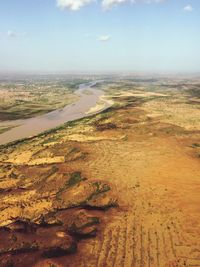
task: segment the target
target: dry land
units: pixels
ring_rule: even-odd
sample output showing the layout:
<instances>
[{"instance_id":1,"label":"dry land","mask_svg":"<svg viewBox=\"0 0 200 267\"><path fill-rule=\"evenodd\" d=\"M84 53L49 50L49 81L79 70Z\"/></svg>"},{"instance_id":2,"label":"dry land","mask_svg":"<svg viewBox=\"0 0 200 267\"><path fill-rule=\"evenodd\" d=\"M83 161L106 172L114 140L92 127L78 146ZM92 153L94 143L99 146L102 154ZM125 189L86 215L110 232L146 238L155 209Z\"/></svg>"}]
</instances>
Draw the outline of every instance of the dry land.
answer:
<instances>
[{"instance_id":1,"label":"dry land","mask_svg":"<svg viewBox=\"0 0 200 267\"><path fill-rule=\"evenodd\" d=\"M3 121L29 118L47 113L54 110L62 108L68 104L70 104L76 101L78 97L73 93L78 87L79 84L84 83L88 81L87 79L77 79L71 80L69 79L65 80L61 79L55 80L37 80L15 80L14 81L0 80L0 121Z\"/></svg>"},{"instance_id":2,"label":"dry land","mask_svg":"<svg viewBox=\"0 0 200 267\"><path fill-rule=\"evenodd\" d=\"M196 79L189 80L175 79L132 79L107 81L100 85L106 92L107 99L114 102L113 106L100 114L72 122L28 140L23 140L0 148L0 192L1 196L0 211L0 241L0 258L1 266L32 267L78 267L182 267L200 266L200 193L200 110L199 106L200 80Z\"/></svg>"}]
</instances>

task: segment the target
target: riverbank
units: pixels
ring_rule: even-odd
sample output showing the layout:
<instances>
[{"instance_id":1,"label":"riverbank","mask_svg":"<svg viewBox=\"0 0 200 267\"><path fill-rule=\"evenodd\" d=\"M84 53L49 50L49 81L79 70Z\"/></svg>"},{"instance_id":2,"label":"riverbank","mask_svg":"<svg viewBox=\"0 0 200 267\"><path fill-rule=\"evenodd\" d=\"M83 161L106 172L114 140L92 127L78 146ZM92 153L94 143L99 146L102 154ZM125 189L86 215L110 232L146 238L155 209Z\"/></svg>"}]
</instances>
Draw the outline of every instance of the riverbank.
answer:
<instances>
[{"instance_id":1,"label":"riverbank","mask_svg":"<svg viewBox=\"0 0 200 267\"><path fill-rule=\"evenodd\" d=\"M39 116L64 107L69 104L73 103L77 101L77 97L74 93L80 84L87 81L81 80L74 80L73 83L68 79L64 80L57 79L53 80L39 80L35 79L25 80L19 80L15 80L7 81L0 81L0 121L5 122L10 121L11 124L13 120L21 120Z\"/></svg>"},{"instance_id":2,"label":"riverbank","mask_svg":"<svg viewBox=\"0 0 200 267\"><path fill-rule=\"evenodd\" d=\"M1 145L12 142L22 139L31 137L39 134L50 129L57 127L68 121L75 120L87 116L87 112L93 107L95 107L100 98L104 94L103 91L95 89L96 82L91 82L91 83L79 85L79 90L75 91L78 98L77 102L66 106L63 109L54 111L38 117L25 120L18 120L12 123L12 125L17 124L19 125L7 131L0 135L0 143ZM105 101L104 107L100 110L95 110L89 114L95 114L105 109L110 106L108 102ZM89 90L91 94L85 94L85 89L87 93Z\"/></svg>"}]
</instances>

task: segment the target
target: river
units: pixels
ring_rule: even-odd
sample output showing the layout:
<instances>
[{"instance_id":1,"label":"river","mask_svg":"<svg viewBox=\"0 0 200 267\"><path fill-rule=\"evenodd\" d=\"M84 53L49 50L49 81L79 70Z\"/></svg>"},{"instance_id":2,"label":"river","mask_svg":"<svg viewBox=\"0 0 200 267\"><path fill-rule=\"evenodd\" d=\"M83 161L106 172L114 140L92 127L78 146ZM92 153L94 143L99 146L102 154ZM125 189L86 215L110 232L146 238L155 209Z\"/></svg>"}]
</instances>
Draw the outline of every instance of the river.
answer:
<instances>
[{"instance_id":1,"label":"river","mask_svg":"<svg viewBox=\"0 0 200 267\"><path fill-rule=\"evenodd\" d=\"M95 107L100 97L104 95L104 91L95 89L96 82L91 82L86 84L81 84L78 89L75 93L79 96L79 100L75 103L67 105L62 109L56 110L43 115L32 118L20 120L8 121L0 122L0 126L3 125L17 125L17 126L1 134L0 135L0 145L37 135L45 131L59 126L67 122L82 118L88 116L86 113L91 109L89 108ZM106 101L103 110L110 106ZM99 113L102 109L94 113ZM83 93L86 91L87 89L87 93Z\"/></svg>"}]
</instances>

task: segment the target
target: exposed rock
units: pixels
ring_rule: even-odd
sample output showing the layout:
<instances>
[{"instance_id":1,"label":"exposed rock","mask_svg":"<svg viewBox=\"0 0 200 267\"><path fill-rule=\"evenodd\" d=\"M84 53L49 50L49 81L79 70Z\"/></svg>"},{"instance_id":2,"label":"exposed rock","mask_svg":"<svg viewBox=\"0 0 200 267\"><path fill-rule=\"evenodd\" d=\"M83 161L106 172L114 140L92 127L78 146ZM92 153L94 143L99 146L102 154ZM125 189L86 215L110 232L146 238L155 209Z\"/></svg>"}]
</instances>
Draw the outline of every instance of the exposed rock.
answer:
<instances>
[{"instance_id":1,"label":"exposed rock","mask_svg":"<svg viewBox=\"0 0 200 267\"><path fill-rule=\"evenodd\" d=\"M27 221L17 220L16 221L6 226L5 229L7 229L11 231L25 233L32 233L36 231L36 226L33 224Z\"/></svg>"},{"instance_id":2,"label":"exposed rock","mask_svg":"<svg viewBox=\"0 0 200 267\"><path fill-rule=\"evenodd\" d=\"M87 202L87 206L96 209L94 208L98 209L102 209L104 210L109 208L118 206L118 203L117 198L113 197L112 196L107 194L108 193L103 193L103 194L96 196L91 199Z\"/></svg>"},{"instance_id":3,"label":"exposed rock","mask_svg":"<svg viewBox=\"0 0 200 267\"><path fill-rule=\"evenodd\" d=\"M63 264L59 264L56 259L50 258L46 259L48 258L44 259L45 258L41 259L32 267L63 267Z\"/></svg>"},{"instance_id":4,"label":"exposed rock","mask_svg":"<svg viewBox=\"0 0 200 267\"><path fill-rule=\"evenodd\" d=\"M43 251L42 254L43 256L51 258L52 257L57 257L62 256L67 254L76 252L77 246L75 241L73 241L71 237L65 234L66 235L61 236L57 236L56 238L49 240L48 244L46 241L41 243L39 247L39 249Z\"/></svg>"},{"instance_id":5,"label":"exposed rock","mask_svg":"<svg viewBox=\"0 0 200 267\"><path fill-rule=\"evenodd\" d=\"M96 129L99 131L103 131L107 130L116 129L117 128L116 124L112 123L101 123L103 124L98 124L96 125Z\"/></svg>"},{"instance_id":6,"label":"exposed rock","mask_svg":"<svg viewBox=\"0 0 200 267\"><path fill-rule=\"evenodd\" d=\"M76 250L76 243L71 236L70 236L65 232L56 230L58 229L41 228L34 234L15 233L15 234L11 233L5 235L2 231L0 236L4 237L4 243L0 247L0 255L5 254L12 254L39 251L43 256L48 257L54 257L63 255L77 251Z\"/></svg>"},{"instance_id":7,"label":"exposed rock","mask_svg":"<svg viewBox=\"0 0 200 267\"><path fill-rule=\"evenodd\" d=\"M63 222L57 218L56 217L56 216L51 214L47 214L47 215L42 216L35 221L35 222L37 225L48 226L59 226L63 225Z\"/></svg>"},{"instance_id":8,"label":"exposed rock","mask_svg":"<svg viewBox=\"0 0 200 267\"><path fill-rule=\"evenodd\" d=\"M47 167L44 172L40 165L37 173L34 167L26 166L21 170L22 167L18 166L19 170L22 171L25 178L20 178L18 183L12 184L11 191L2 194L1 204L0 233L0 240L4 240L0 244L0 266L15 266L16 261L19 266L24 266L24 257L26 257L27 266L32 266L29 264L35 264L35 258L42 261L42 259L63 256L76 251L77 246L76 242L81 238L96 236L100 219L82 208L105 209L114 205L115 201L112 194L110 185L102 181L96 181L88 180L78 171L73 172L67 171L66 166L56 167ZM24 189L19 191L19 187ZM29 174L34 173L32 177ZM11 179L17 182L17 179ZM6 181L12 178L8 178Z\"/></svg>"},{"instance_id":9,"label":"exposed rock","mask_svg":"<svg viewBox=\"0 0 200 267\"><path fill-rule=\"evenodd\" d=\"M100 223L100 221L98 217L94 217L90 215L85 211L81 211L73 215L71 222L68 227L69 232L76 235L88 237L86 236L95 236L97 231L97 227L96 225Z\"/></svg>"},{"instance_id":10,"label":"exposed rock","mask_svg":"<svg viewBox=\"0 0 200 267\"><path fill-rule=\"evenodd\" d=\"M4 238L4 242L3 247L1 245L0 251L0 255L9 253L10 254L24 253L31 252L38 250L39 250L39 246L38 243L28 241L27 239L18 239L16 235L11 235L6 237L9 239L5 240Z\"/></svg>"},{"instance_id":11,"label":"exposed rock","mask_svg":"<svg viewBox=\"0 0 200 267\"><path fill-rule=\"evenodd\" d=\"M53 205L55 209L64 209L72 207L83 206L87 206L90 200L94 198L96 199L100 194L108 191L111 189L109 185L101 181L92 182L84 181L86 182L77 185L71 188L64 190L58 193Z\"/></svg>"}]
</instances>

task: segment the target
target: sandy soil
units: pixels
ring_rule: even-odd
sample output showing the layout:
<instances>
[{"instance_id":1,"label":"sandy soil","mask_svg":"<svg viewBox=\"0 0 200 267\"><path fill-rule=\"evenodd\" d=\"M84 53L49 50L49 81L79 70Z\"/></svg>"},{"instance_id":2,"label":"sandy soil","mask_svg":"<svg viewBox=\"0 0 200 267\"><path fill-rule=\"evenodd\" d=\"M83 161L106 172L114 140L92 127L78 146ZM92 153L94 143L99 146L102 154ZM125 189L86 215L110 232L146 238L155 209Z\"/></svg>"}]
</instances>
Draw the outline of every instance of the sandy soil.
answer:
<instances>
[{"instance_id":1,"label":"sandy soil","mask_svg":"<svg viewBox=\"0 0 200 267\"><path fill-rule=\"evenodd\" d=\"M123 107L111 109L110 111L88 118L44 136L18 145L14 148L5 148L0 160L2 164L19 164L20 161L27 165L48 167L61 156L61 160L56 163L60 171L66 170L71 172L79 171L90 180L98 179L112 185L112 189L117 195L119 206L105 211L90 211L90 213L101 218L101 222L96 238L83 239L79 240L78 249L75 254L51 259L40 259L31 265L37 267L49 266L118 267L169 267L200 266L200 223L199 219L200 211L200 164L199 160L200 148L199 110L196 106L186 105L180 93L178 102L167 96L165 101L160 101L159 95L155 95L153 101L145 101L129 95L128 104L122 96ZM78 147L78 154L65 157L65 163L62 155L67 153L66 146ZM27 259L27 254L24 254L24 259ZM182 117L179 112L183 112Z\"/></svg>"},{"instance_id":2,"label":"sandy soil","mask_svg":"<svg viewBox=\"0 0 200 267\"><path fill-rule=\"evenodd\" d=\"M108 106L112 106L114 103L114 101L109 99L104 95L100 97L100 99L95 107L90 108L90 109L87 113L86 111L86 115L91 115L101 111L104 109L105 109L106 105Z\"/></svg>"},{"instance_id":3,"label":"sandy soil","mask_svg":"<svg viewBox=\"0 0 200 267\"><path fill-rule=\"evenodd\" d=\"M90 160L86 163L82 165L80 169L84 170L86 174L90 176L108 180L115 185L120 197L120 208L117 212L111 213L105 228L99 235L97 240L92 240L89 242L81 244L79 255L73 257L73 264L68 266L77 266L81 260L81 266L124 266L147 267L196 266L200 266L200 239L199 230L200 226L199 219L200 210L199 206L200 198L199 192L200 184L200 168L199 159L189 154L187 148L181 144L176 136L155 133L155 128L154 131L138 135L137 131L137 127L132 126L132 131L123 129L123 133L127 134L127 141L104 141L87 144L86 148L90 155ZM159 123L156 130L161 130Z\"/></svg>"}]
</instances>

